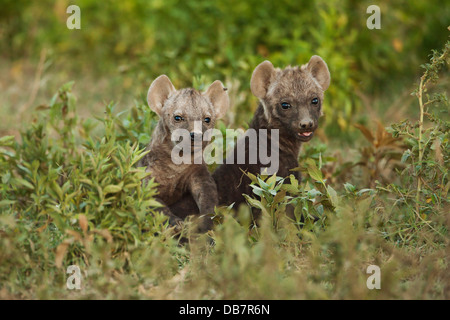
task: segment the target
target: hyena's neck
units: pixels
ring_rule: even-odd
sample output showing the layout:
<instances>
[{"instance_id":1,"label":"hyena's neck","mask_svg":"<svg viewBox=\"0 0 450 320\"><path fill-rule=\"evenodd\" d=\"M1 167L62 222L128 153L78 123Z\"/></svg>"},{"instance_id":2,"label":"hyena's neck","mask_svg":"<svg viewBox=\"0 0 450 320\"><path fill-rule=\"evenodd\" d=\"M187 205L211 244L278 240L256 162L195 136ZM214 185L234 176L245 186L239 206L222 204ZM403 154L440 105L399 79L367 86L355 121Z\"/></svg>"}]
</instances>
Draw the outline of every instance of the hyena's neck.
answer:
<instances>
[{"instance_id":1,"label":"hyena's neck","mask_svg":"<svg viewBox=\"0 0 450 320\"><path fill-rule=\"evenodd\" d=\"M149 155L153 157L153 156L158 155L158 158L168 158L170 161L171 155L172 146L170 134L168 132L165 128L163 122L159 121L152 135L152 138L148 148L150 151Z\"/></svg>"},{"instance_id":2,"label":"hyena's neck","mask_svg":"<svg viewBox=\"0 0 450 320\"><path fill-rule=\"evenodd\" d=\"M292 154L298 155L300 151L301 146L301 142L298 140L284 128L280 126L278 121L275 118L271 121L268 120L264 111L264 107L260 101L260 103L250 124L250 128L257 130L262 129L268 129L268 134L270 137L270 131L273 129L279 129L279 145L280 151Z\"/></svg>"}]
</instances>

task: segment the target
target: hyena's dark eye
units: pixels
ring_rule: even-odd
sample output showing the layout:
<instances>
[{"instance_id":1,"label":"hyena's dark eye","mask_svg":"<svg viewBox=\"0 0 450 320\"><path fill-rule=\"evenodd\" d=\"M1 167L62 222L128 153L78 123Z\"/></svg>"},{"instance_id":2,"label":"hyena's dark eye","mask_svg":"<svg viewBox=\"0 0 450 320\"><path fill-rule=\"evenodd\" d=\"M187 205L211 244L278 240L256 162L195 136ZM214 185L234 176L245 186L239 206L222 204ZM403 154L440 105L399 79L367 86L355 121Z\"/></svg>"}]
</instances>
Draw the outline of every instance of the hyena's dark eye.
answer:
<instances>
[{"instance_id":1,"label":"hyena's dark eye","mask_svg":"<svg viewBox=\"0 0 450 320\"><path fill-rule=\"evenodd\" d=\"M207 117L203 120L207 123L210 123L211 119L208 117Z\"/></svg>"},{"instance_id":2,"label":"hyena's dark eye","mask_svg":"<svg viewBox=\"0 0 450 320\"><path fill-rule=\"evenodd\" d=\"M178 122L183 120L184 119L180 116L176 115L177 116L174 116L175 121Z\"/></svg>"},{"instance_id":3,"label":"hyena's dark eye","mask_svg":"<svg viewBox=\"0 0 450 320\"><path fill-rule=\"evenodd\" d=\"M291 105L290 104L286 102L282 102L281 105L282 109L286 109L284 110L291 108Z\"/></svg>"},{"instance_id":4,"label":"hyena's dark eye","mask_svg":"<svg viewBox=\"0 0 450 320\"><path fill-rule=\"evenodd\" d=\"M315 99L312 99L311 103L314 105L317 105L319 103L319 99L317 98L313 98Z\"/></svg>"}]
</instances>

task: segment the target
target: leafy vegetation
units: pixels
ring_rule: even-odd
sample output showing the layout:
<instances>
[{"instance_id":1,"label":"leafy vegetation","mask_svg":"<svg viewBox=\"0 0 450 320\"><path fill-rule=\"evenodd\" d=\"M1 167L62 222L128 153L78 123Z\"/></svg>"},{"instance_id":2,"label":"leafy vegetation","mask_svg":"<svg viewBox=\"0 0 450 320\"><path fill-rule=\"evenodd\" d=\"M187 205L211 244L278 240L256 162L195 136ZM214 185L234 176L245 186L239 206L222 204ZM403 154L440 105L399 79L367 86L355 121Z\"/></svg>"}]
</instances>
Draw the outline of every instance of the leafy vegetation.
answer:
<instances>
[{"instance_id":1,"label":"leafy vegetation","mask_svg":"<svg viewBox=\"0 0 450 320\"><path fill-rule=\"evenodd\" d=\"M430 56L412 94L405 96L420 68L412 68L424 61L432 48L440 48L448 35L441 30L449 11L442 3L407 2L394 5L381 1L382 30L365 30L366 3L323 1L299 3L287 0L263 6L255 1L208 2L136 1L100 3L84 0L77 3L82 9L82 33L64 29L66 1L5 1L0 18L6 24L0 34L2 55L13 65L6 74L26 88L28 84L19 74L27 74L27 62L37 61L38 68L32 80L30 97L17 97L15 83L6 88L0 111L5 120L0 126L0 298L45 299L449 299L449 165L448 70L450 42ZM188 243L181 242L155 208L160 204L153 200L158 188L154 181L141 182L149 174L135 165L143 155L158 118L146 107L145 94L150 78L166 72L178 87L191 86L199 88L217 78L226 80L234 106L228 118L218 124L219 129L245 127L257 105L248 87L252 68L265 57L278 65L305 63L313 53L326 58L333 80L325 101L326 115L317 138L302 147L298 168L303 178L249 175L254 193L246 195L248 206L217 208L214 230L203 236L192 236L189 220L183 231ZM78 265L82 272L82 290L67 290L67 266ZM381 290L369 290L366 285L368 265L381 267ZM92 91L108 102L119 89L132 97L115 103L98 103ZM84 81L68 82L51 95L47 91L68 78ZM261 210L261 220L256 225L251 217L252 207Z\"/></svg>"}]
</instances>

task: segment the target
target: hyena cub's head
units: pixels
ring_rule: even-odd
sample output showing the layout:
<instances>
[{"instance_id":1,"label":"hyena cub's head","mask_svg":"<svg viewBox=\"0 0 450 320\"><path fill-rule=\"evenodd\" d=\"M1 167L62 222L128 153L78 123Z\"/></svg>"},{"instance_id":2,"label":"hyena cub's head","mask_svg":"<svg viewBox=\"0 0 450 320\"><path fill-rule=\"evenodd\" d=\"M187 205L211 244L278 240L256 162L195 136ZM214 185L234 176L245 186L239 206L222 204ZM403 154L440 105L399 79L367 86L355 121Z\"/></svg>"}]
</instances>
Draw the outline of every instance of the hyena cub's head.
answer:
<instances>
[{"instance_id":1,"label":"hyena cub's head","mask_svg":"<svg viewBox=\"0 0 450 320\"><path fill-rule=\"evenodd\" d=\"M324 96L324 91L329 87L330 81L330 74L327 66L323 59L318 56L313 56L307 64L300 67L288 67L284 69L276 69L269 61L265 61L256 67L253 73L251 81L251 89L253 94L259 98L264 108L264 116L268 122L271 128L276 128L295 139L302 141L308 141L312 138L317 127L319 118L322 114L322 104Z\"/></svg>"},{"instance_id":2,"label":"hyena cub's head","mask_svg":"<svg viewBox=\"0 0 450 320\"><path fill-rule=\"evenodd\" d=\"M153 81L148 91L147 100L151 109L159 115L164 132L169 138L176 136L178 139L172 139L173 144L175 145L187 136L193 146L195 141L203 141L200 145L203 149L208 143L207 139L203 139L203 135L207 129L214 129L215 121L224 116L229 106L229 100L227 91L219 80L214 81L204 93L191 88L176 90L167 75L162 75Z\"/></svg>"}]
</instances>

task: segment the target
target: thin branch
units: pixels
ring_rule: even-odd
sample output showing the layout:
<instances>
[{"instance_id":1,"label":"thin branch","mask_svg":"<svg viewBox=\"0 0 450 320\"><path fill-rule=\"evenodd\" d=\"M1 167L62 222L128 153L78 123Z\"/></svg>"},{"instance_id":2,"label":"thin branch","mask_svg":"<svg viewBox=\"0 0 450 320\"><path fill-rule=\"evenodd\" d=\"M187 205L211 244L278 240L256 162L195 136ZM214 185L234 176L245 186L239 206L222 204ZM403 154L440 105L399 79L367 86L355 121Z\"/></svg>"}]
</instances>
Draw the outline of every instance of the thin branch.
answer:
<instances>
[{"instance_id":1,"label":"thin branch","mask_svg":"<svg viewBox=\"0 0 450 320\"><path fill-rule=\"evenodd\" d=\"M37 70L35 76L31 93L28 100L25 104L20 107L18 113L22 114L29 109L29 108L34 102L36 98L37 94L39 90L40 84L41 79L44 68L45 61L47 53L47 52L46 48L42 49L40 55L40 59Z\"/></svg>"}]
</instances>

